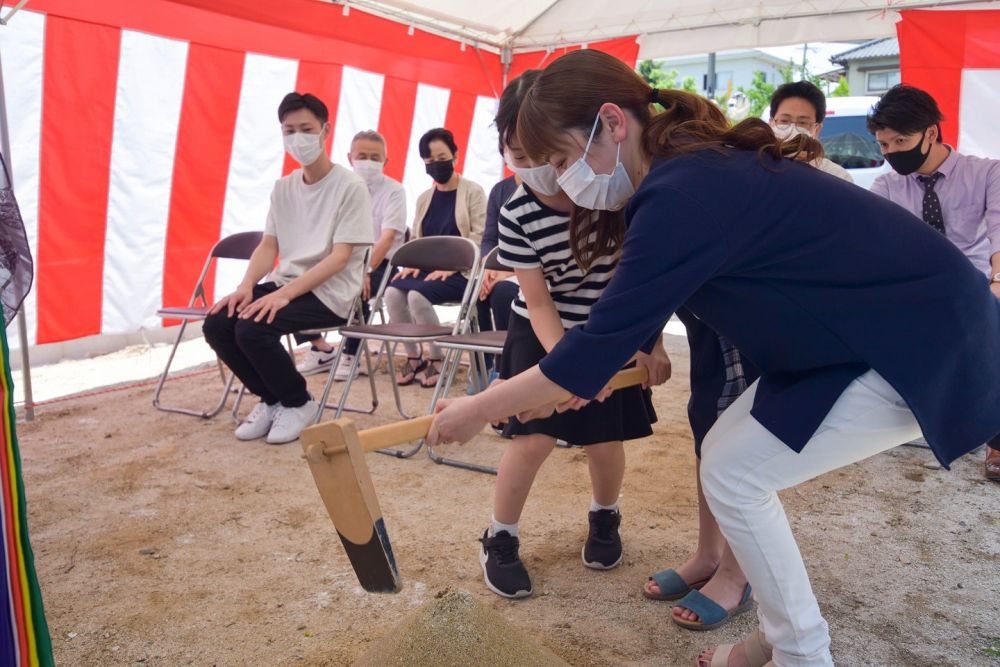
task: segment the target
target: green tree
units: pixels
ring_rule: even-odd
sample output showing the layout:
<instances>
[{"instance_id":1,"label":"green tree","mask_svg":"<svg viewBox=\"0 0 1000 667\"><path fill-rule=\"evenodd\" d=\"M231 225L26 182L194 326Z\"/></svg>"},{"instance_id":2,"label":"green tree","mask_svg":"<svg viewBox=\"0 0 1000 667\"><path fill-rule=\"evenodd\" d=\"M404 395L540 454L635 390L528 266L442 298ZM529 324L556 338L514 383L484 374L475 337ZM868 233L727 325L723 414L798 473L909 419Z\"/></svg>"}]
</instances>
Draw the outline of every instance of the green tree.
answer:
<instances>
[{"instance_id":1,"label":"green tree","mask_svg":"<svg viewBox=\"0 0 1000 667\"><path fill-rule=\"evenodd\" d=\"M640 76L652 87L662 89L674 87L673 85L667 85L673 83L670 76L664 72L659 63L648 59L639 62L636 69ZM676 77L676 71L674 71L674 77Z\"/></svg>"},{"instance_id":2,"label":"green tree","mask_svg":"<svg viewBox=\"0 0 1000 667\"><path fill-rule=\"evenodd\" d=\"M766 82L766 76L764 72L757 70L753 74L752 85L748 88L740 87L737 89L745 94L750 101L751 105L748 117L752 117L759 118L765 108L769 105L776 86ZM783 69L781 73L784 79L785 73Z\"/></svg>"},{"instance_id":3,"label":"green tree","mask_svg":"<svg viewBox=\"0 0 1000 667\"><path fill-rule=\"evenodd\" d=\"M651 87L655 87L659 89L674 89L681 88L690 92L696 92L695 82L693 77L685 77L679 86L677 80L679 73L675 68L668 71L663 70L661 64L651 60L644 60L639 62L636 70Z\"/></svg>"},{"instance_id":4,"label":"green tree","mask_svg":"<svg viewBox=\"0 0 1000 667\"><path fill-rule=\"evenodd\" d=\"M844 97L850 95L849 85L847 79L841 74L837 85L831 93L830 97Z\"/></svg>"}]
</instances>

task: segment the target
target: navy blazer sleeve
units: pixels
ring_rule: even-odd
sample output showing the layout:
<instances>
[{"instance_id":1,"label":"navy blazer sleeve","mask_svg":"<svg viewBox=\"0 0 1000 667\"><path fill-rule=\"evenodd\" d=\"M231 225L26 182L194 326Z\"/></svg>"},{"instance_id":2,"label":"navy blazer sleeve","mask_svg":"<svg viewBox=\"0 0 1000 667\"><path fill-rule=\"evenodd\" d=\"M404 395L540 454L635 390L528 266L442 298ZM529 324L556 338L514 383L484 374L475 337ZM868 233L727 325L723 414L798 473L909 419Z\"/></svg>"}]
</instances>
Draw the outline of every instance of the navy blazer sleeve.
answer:
<instances>
[{"instance_id":1,"label":"navy blazer sleeve","mask_svg":"<svg viewBox=\"0 0 1000 667\"><path fill-rule=\"evenodd\" d=\"M612 279L599 300L595 303L585 324L569 330L555 347L540 363L540 369L547 378L573 394L585 398L593 398L637 350L661 329L665 320L724 265L729 255L728 246L720 223L708 215L701 205L690 196L674 188L661 186L640 190L629 204L630 221L620 262Z\"/></svg>"}]
</instances>

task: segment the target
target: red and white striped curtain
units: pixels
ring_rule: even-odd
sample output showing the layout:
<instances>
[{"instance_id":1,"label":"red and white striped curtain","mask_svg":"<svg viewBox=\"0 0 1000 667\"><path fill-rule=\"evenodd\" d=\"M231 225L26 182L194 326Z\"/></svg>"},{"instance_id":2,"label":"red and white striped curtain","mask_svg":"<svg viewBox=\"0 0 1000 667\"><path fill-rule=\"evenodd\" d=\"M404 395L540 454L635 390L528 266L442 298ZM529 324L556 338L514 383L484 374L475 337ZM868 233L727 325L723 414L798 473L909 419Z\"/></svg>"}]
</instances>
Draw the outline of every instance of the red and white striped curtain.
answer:
<instances>
[{"instance_id":1,"label":"red and white striped curtain","mask_svg":"<svg viewBox=\"0 0 1000 667\"><path fill-rule=\"evenodd\" d=\"M458 170L488 190L503 174L492 121L502 78L499 57L463 44L357 11L311 0L283 0L279 3L242 3L231 0L94 0L34 0L0 31L15 189L36 259L36 288L26 301L30 344L52 343L96 334L128 332L163 324L154 314L162 304L185 304L208 250L218 238L238 231L263 229L272 183L294 166L284 153L275 109L287 91L313 92L326 102L332 117L331 157L344 165L353 134L375 128L388 139L387 174L404 183L410 205L430 183L415 147L420 134L435 126L449 127L459 143ZM244 267L222 264L212 283L222 293L237 283ZM631 38L596 45L634 64L638 47ZM514 72L549 60L553 54L536 53L517 56Z\"/></svg>"},{"instance_id":2,"label":"red and white striped curtain","mask_svg":"<svg viewBox=\"0 0 1000 667\"><path fill-rule=\"evenodd\" d=\"M902 81L925 90L935 98L945 118L942 127L944 139L965 154L1000 159L1000 129L997 124L997 115L1000 110L1000 10L912 10L901 12L901 20L897 25L900 47Z\"/></svg>"}]
</instances>

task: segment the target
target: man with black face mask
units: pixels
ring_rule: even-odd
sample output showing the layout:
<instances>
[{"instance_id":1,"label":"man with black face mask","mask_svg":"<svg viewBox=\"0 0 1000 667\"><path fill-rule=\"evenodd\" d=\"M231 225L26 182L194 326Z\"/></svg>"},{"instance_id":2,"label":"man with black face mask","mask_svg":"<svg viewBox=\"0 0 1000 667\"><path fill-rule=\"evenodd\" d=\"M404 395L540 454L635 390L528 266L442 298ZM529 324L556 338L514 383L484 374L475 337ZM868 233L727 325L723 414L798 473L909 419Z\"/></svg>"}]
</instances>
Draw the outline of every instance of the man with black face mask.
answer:
<instances>
[{"instance_id":1,"label":"man with black face mask","mask_svg":"<svg viewBox=\"0 0 1000 667\"><path fill-rule=\"evenodd\" d=\"M868 129L874 134L887 161L895 172L881 175L870 190L905 208L951 240L990 281L993 293L1000 299L1000 161L962 155L942 141L940 125L942 115L934 99L927 92L902 83L890 89L872 109L867 118ZM1000 442L994 440L987 449L985 473L988 479L1000 482Z\"/></svg>"}]
</instances>

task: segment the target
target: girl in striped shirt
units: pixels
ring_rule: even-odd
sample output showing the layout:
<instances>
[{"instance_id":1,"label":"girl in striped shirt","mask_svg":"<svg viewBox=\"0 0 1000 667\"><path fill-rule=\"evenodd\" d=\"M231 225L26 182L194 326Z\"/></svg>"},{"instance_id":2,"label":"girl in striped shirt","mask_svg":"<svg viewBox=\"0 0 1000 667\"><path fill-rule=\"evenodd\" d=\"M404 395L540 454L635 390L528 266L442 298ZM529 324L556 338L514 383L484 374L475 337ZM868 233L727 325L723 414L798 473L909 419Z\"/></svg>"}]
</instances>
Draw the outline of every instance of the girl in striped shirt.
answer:
<instances>
[{"instance_id":1,"label":"girl in striped shirt","mask_svg":"<svg viewBox=\"0 0 1000 667\"><path fill-rule=\"evenodd\" d=\"M537 364L568 330L586 321L591 307L603 291L617 264L624 227L619 213L600 213L573 209L573 205L557 185L553 169L547 165L534 167L516 143L516 120L521 100L540 72L528 71L504 89L496 120L505 161L522 183L501 210L499 222L500 261L515 270L521 290L512 305L512 313L500 367L500 378L509 378ZM508 599L532 594L531 578L519 557L518 521L536 473L559 439L585 447L593 490L589 516L589 534L581 553L584 565L594 569L610 569L621 563L622 553L618 499L625 467L623 441L649 436L655 417L648 388L633 387L615 392L603 402L593 402L582 409L523 422L513 417L503 429L513 440L501 459L494 496L494 516L481 541L480 559L487 587ZM669 376L669 361L659 340L652 355L639 354L637 362L649 367L652 379L662 382Z\"/></svg>"}]
</instances>

